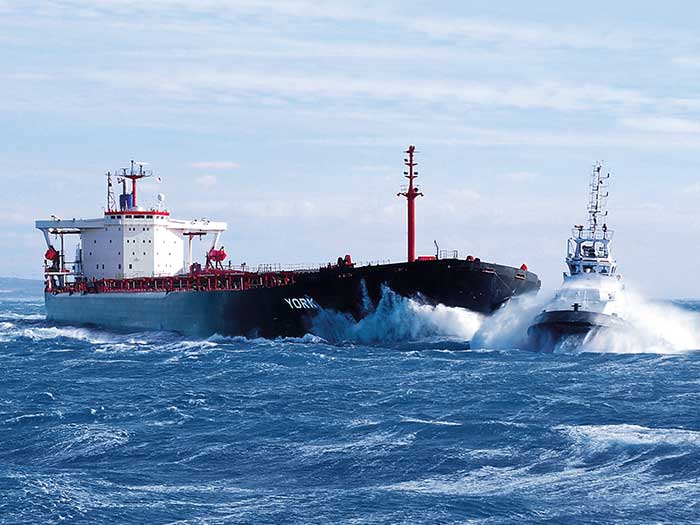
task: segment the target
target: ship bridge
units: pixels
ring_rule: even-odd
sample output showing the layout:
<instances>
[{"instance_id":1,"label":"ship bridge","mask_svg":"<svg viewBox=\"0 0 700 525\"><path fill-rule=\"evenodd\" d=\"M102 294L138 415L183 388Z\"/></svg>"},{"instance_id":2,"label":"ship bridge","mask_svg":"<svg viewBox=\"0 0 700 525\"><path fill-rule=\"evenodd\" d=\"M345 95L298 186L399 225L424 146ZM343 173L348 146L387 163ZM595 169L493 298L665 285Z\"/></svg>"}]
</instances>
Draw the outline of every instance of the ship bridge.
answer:
<instances>
[{"instance_id":1,"label":"ship bridge","mask_svg":"<svg viewBox=\"0 0 700 525\"><path fill-rule=\"evenodd\" d=\"M165 197L159 193L157 208L147 209L138 207L136 200L136 190L137 180L151 175L140 165L135 166L132 160L131 170L124 169L116 180L123 185L117 208L112 188L112 173L107 174L108 194L106 210L103 217L86 219L62 219L54 216L48 220L39 220L34 224L44 235L47 246L45 272L48 277L57 278L59 286L65 283L65 277L72 276L77 280L120 279L128 278L173 276L188 272L192 266L192 242L195 237L211 237L211 244L208 253L224 253L222 248L217 250L220 234L227 229L227 223L211 221L205 218L189 220L172 218L165 206ZM65 235L79 236L74 260L68 261L65 254ZM131 188L128 192L125 181L131 179ZM185 238L188 245L185 255Z\"/></svg>"},{"instance_id":2,"label":"ship bridge","mask_svg":"<svg viewBox=\"0 0 700 525\"><path fill-rule=\"evenodd\" d=\"M614 232L607 227L607 206L609 174L602 174L602 163L596 163L591 175L588 211L589 218L588 225L575 225L568 243L566 262L569 269L569 275L565 275L565 280L578 276L589 274L595 274L599 276L608 277L615 275L617 270L617 264L610 251L610 245Z\"/></svg>"}]
</instances>

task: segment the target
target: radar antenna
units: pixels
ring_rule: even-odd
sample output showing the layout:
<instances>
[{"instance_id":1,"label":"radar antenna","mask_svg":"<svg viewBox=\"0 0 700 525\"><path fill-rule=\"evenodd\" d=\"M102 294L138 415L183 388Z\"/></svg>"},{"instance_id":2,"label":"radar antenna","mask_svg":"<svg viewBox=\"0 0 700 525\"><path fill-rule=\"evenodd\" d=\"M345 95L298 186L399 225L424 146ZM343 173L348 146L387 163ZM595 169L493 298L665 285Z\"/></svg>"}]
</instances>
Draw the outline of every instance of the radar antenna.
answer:
<instances>
[{"instance_id":1,"label":"radar antenna","mask_svg":"<svg viewBox=\"0 0 700 525\"><path fill-rule=\"evenodd\" d=\"M153 176L152 170L144 170L144 165L149 164L146 162L131 160L130 168L122 168L120 175L123 179L130 179L132 182L132 193L131 191L132 199L131 206L136 209L137 203L136 199L137 195L136 186L136 181L143 178Z\"/></svg>"}]
</instances>

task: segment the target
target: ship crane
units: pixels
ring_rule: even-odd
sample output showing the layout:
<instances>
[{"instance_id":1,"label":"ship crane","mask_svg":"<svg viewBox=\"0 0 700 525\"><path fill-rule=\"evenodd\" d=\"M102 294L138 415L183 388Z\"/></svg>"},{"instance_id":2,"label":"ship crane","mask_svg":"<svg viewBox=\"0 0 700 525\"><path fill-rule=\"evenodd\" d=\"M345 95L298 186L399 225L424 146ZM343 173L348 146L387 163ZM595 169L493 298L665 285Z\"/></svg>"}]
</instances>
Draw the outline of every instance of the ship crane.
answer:
<instances>
[{"instance_id":1,"label":"ship crane","mask_svg":"<svg viewBox=\"0 0 700 525\"><path fill-rule=\"evenodd\" d=\"M397 193L397 196L402 196L406 198L407 202L407 220L408 224L407 243L407 261L410 263L416 261L415 248L415 199L419 196L423 196L418 187L414 185L414 180L418 177L418 172L413 169L418 164L414 162L415 145L410 145L406 151L409 157L404 159L404 164L408 167L408 171L404 171L404 176L410 181L405 191Z\"/></svg>"}]
</instances>

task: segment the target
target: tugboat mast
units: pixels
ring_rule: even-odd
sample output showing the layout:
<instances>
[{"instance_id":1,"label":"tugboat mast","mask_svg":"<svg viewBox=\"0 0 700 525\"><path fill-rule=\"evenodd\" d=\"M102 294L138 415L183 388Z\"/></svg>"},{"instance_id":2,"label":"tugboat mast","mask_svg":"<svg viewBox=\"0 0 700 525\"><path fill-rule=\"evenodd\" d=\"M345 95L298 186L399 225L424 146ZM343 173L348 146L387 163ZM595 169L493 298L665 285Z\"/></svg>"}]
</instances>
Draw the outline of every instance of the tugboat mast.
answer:
<instances>
[{"instance_id":1,"label":"tugboat mast","mask_svg":"<svg viewBox=\"0 0 700 525\"><path fill-rule=\"evenodd\" d=\"M609 194L608 187L608 182L610 174L603 174L602 171L603 166L601 162L597 162L594 166L591 177L591 181L590 190L591 190L588 210L589 216L589 228L594 235L598 228L599 222L599 217L602 216L603 224L602 226L604 233L607 229L606 221L607 213L606 207Z\"/></svg>"},{"instance_id":2,"label":"tugboat mast","mask_svg":"<svg viewBox=\"0 0 700 525\"><path fill-rule=\"evenodd\" d=\"M415 145L410 145L406 152L409 157L404 159L404 164L408 167L409 171L404 171L404 175L409 181L408 187L404 191L397 194L397 196L404 196L407 200L407 220L408 224L407 245L407 262L414 262L416 258L415 253L415 199L419 196L423 196L416 185L414 187L414 180L418 177L418 172L414 171L414 167L418 164L414 162Z\"/></svg>"},{"instance_id":3,"label":"tugboat mast","mask_svg":"<svg viewBox=\"0 0 700 525\"><path fill-rule=\"evenodd\" d=\"M607 227L607 204L610 173L603 173L603 163L597 162L593 167L590 182L590 190L588 206L588 226L584 228L583 224L574 226L568 245L566 261L570 271L570 277L583 273L596 273L612 277L616 272L616 263L611 256L609 246L614 232Z\"/></svg>"}]
</instances>

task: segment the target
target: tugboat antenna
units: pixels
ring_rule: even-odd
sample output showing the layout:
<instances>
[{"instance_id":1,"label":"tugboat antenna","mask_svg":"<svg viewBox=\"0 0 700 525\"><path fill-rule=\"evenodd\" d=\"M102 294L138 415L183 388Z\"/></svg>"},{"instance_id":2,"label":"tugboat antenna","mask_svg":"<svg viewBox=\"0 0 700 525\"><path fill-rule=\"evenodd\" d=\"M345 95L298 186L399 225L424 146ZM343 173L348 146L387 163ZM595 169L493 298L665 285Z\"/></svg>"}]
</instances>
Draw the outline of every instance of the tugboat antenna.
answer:
<instances>
[{"instance_id":1,"label":"tugboat antenna","mask_svg":"<svg viewBox=\"0 0 700 525\"><path fill-rule=\"evenodd\" d=\"M410 145L406 151L409 157L404 159L404 164L409 168L409 172L404 172L405 177L410 180L408 186L404 191L398 193L397 196L404 196L407 200L407 218L408 222L407 247L407 262L414 262L416 258L415 253L415 199L419 196L423 196L418 187L413 184L419 173L413 169L418 164L414 162L415 145Z\"/></svg>"},{"instance_id":2,"label":"tugboat antenna","mask_svg":"<svg viewBox=\"0 0 700 525\"><path fill-rule=\"evenodd\" d=\"M607 211L607 199L609 195L608 188L609 173L603 174L602 170L603 166L602 162L595 162L591 176L589 205L588 209L589 217L589 227L593 235L599 229L601 220L603 222L602 226L607 229L606 223Z\"/></svg>"}]
</instances>

